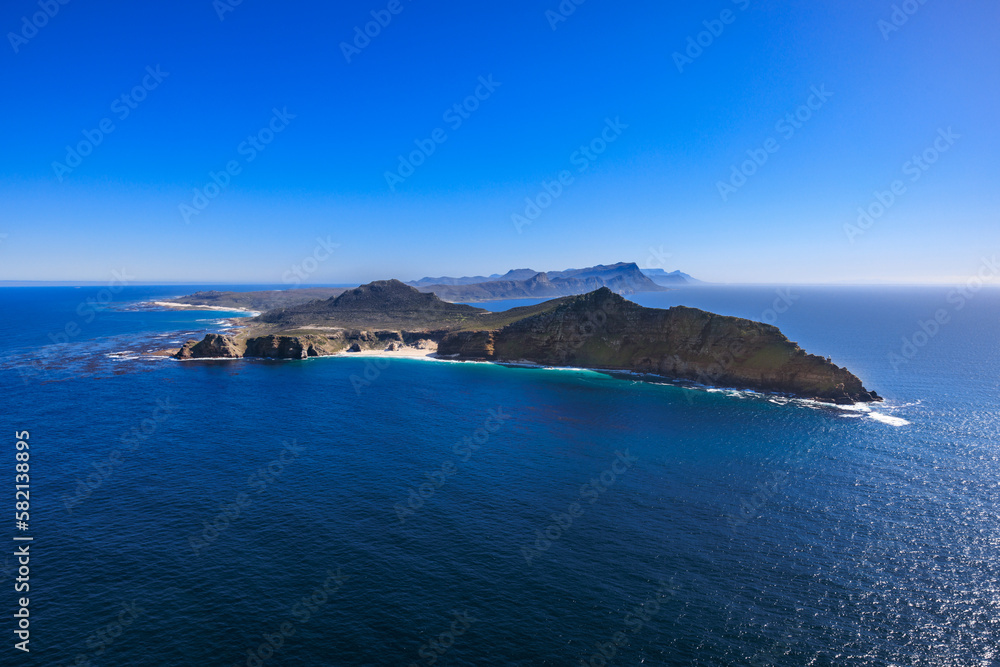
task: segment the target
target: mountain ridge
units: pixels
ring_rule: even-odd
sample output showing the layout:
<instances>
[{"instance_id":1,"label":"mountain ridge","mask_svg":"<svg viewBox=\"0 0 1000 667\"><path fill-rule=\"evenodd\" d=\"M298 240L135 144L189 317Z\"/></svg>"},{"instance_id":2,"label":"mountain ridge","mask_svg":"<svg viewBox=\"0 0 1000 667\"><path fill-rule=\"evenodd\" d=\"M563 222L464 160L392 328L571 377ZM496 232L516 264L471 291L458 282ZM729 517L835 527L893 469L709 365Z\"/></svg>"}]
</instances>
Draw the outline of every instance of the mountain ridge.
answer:
<instances>
[{"instance_id":1,"label":"mountain ridge","mask_svg":"<svg viewBox=\"0 0 1000 667\"><path fill-rule=\"evenodd\" d=\"M679 270L668 272L662 269L641 269L642 273L661 286L682 285L694 285L705 284L704 281L699 280Z\"/></svg>"},{"instance_id":2,"label":"mountain ridge","mask_svg":"<svg viewBox=\"0 0 1000 667\"><path fill-rule=\"evenodd\" d=\"M327 299L270 311L250 320L246 330L236 335L209 334L202 341L190 340L174 355L180 359L257 357L299 359L337 354L349 350L399 351L403 347L425 350L436 344L438 356L456 359L593 368L608 371L626 371L706 384L781 393L843 404L881 400L878 395L865 389L859 378L819 356L808 354L771 325L679 306L666 309L644 308L604 286L585 294L568 296L500 312L491 312L463 304L450 303L397 280L375 281Z\"/></svg>"},{"instance_id":3,"label":"mountain ridge","mask_svg":"<svg viewBox=\"0 0 1000 667\"><path fill-rule=\"evenodd\" d=\"M516 320L495 330L449 332L439 342L438 355L457 359L530 362L542 365L629 371L706 384L795 395L846 404L881 400L876 393L867 391L858 377L824 358L807 353L772 325L681 306L664 309L647 308L627 300L604 287L587 294L563 299L553 308Z\"/></svg>"},{"instance_id":4,"label":"mountain ridge","mask_svg":"<svg viewBox=\"0 0 1000 667\"><path fill-rule=\"evenodd\" d=\"M419 290L433 293L445 301L458 302L478 302L509 299L569 296L585 293L606 286L620 294L662 291L667 289L644 275L635 263L620 262L612 265L599 265L582 269L571 269L555 272L539 272L526 279L501 279L462 284L428 284L414 285ZM521 269L511 271L504 275L519 274L528 270Z\"/></svg>"}]
</instances>

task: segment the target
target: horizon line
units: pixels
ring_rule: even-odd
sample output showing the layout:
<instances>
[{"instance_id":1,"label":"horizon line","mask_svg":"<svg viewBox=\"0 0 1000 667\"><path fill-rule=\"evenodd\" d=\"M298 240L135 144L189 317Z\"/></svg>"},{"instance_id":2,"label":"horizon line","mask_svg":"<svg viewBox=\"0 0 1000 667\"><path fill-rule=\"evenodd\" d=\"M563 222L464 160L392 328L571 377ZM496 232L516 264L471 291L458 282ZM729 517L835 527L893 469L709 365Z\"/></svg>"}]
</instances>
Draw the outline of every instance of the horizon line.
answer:
<instances>
[{"instance_id":1,"label":"horizon line","mask_svg":"<svg viewBox=\"0 0 1000 667\"><path fill-rule=\"evenodd\" d=\"M936 287L953 285L966 282L971 279L968 275L960 278L945 279L934 281L896 281L886 280L867 282L808 282L790 281L714 282L703 281L691 284L664 285L667 289L709 287L733 287L752 286L771 287L776 286L857 287L918 286ZM382 278L376 280L345 282L315 283L292 285L269 282L207 280L203 281L193 280L178 281L166 280L161 281L149 280L124 283L121 287L186 286L231 286L238 287L265 286L276 291L329 287L342 288L351 288L393 278ZM109 281L71 280L0 280L0 287L78 287L107 286ZM1000 286L1000 284L983 281L983 287ZM405 284L412 281L396 279ZM518 297L522 298L543 298L541 297Z\"/></svg>"}]
</instances>

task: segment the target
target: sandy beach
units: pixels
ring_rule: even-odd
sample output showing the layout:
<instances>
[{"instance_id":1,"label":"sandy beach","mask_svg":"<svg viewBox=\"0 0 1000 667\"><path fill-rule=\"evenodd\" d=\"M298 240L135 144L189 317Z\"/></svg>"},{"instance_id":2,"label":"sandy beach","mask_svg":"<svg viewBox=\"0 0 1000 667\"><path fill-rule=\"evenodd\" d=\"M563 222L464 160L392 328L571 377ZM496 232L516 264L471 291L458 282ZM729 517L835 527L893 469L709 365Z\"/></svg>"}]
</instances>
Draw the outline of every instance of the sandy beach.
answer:
<instances>
[{"instance_id":1,"label":"sandy beach","mask_svg":"<svg viewBox=\"0 0 1000 667\"><path fill-rule=\"evenodd\" d=\"M258 316L261 312L237 307L226 307L202 305L183 304L174 302L158 301L152 301L151 304L161 307L178 310L220 311L223 312L239 312L246 313L250 316Z\"/></svg>"},{"instance_id":2,"label":"sandy beach","mask_svg":"<svg viewBox=\"0 0 1000 667\"><path fill-rule=\"evenodd\" d=\"M346 351L340 352L332 356L349 357L357 357L361 358L365 357L386 358L407 358L437 360L442 360L436 354L436 344L433 349L420 349L408 346L397 350L363 350L359 352L354 352Z\"/></svg>"}]
</instances>

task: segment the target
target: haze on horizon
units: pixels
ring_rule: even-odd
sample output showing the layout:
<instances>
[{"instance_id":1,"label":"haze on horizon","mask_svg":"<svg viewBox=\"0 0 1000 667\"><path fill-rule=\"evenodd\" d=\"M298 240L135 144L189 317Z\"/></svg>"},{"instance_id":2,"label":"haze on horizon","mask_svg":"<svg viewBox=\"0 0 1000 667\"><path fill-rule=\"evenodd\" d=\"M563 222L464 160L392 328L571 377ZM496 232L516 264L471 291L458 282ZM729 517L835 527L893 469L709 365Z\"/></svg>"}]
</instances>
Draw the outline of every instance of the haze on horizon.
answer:
<instances>
[{"instance_id":1,"label":"haze on horizon","mask_svg":"<svg viewBox=\"0 0 1000 667\"><path fill-rule=\"evenodd\" d=\"M0 169L0 281L107 281L124 268L139 282L281 283L290 268L321 256L306 282L317 284L501 273L513 268L555 270L626 261L722 283L928 283L965 281L1000 247L996 156L1000 150L1000 44L996 39L1000 5L980 0L957 6L931 0L826 2L790 6L770 0L723 0L690 4L527 1L485 6L403 0L279 6L226 0L83 3L13 0L0 13L4 44L0 84L15 97L5 108L7 134Z\"/></svg>"}]
</instances>

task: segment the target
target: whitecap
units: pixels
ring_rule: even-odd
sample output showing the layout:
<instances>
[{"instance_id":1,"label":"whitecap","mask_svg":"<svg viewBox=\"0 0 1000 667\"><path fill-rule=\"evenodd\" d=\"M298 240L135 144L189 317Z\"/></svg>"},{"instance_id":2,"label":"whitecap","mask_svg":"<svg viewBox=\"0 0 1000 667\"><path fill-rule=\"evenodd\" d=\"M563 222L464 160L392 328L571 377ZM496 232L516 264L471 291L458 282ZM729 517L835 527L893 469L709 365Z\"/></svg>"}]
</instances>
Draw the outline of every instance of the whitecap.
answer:
<instances>
[{"instance_id":1,"label":"whitecap","mask_svg":"<svg viewBox=\"0 0 1000 667\"><path fill-rule=\"evenodd\" d=\"M130 351L120 351L118 352L106 353L106 357L116 360L134 360L140 358L138 354L134 352Z\"/></svg>"},{"instance_id":2,"label":"whitecap","mask_svg":"<svg viewBox=\"0 0 1000 667\"><path fill-rule=\"evenodd\" d=\"M874 411L870 411L867 416L879 422L898 427L905 426L912 423L907 420L901 418Z\"/></svg>"}]
</instances>

